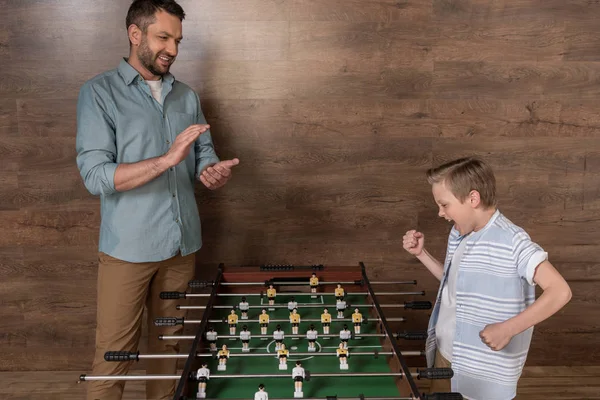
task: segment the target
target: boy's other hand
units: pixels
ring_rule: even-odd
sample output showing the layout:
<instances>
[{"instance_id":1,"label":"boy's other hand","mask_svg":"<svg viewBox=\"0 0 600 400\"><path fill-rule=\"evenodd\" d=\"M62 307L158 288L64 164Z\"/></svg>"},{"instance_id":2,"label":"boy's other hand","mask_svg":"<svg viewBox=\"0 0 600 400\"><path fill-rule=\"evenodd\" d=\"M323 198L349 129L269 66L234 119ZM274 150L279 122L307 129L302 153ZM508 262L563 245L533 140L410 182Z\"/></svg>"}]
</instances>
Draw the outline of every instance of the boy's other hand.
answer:
<instances>
[{"instance_id":1,"label":"boy's other hand","mask_svg":"<svg viewBox=\"0 0 600 400\"><path fill-rule=\"evenodd\" d=\"M508 345L513 336L510 332L509 328L503 323L494 323L486 326L479 334L482 341L484 343L493 350L497 351L501 350Z\"/></svg>"},{"instance_id":2,"label":"boy's other hand","mask_svg":"<svg viewBox=\"0 0 600 400\"><path fill-rule=\"evenodd\" d=\"M419 257L422 253L424 245L424 234L415 230L409 230L403 237L403 248L411 254Z\"/></svg>"}]
</instances>

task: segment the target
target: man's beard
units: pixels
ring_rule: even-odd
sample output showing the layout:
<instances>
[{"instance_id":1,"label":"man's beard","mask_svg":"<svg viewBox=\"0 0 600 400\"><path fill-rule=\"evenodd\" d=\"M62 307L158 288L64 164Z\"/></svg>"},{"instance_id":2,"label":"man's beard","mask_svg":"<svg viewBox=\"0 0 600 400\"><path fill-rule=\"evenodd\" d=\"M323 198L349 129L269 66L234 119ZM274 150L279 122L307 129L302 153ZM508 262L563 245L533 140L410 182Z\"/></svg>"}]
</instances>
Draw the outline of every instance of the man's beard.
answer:
<instances>
[{"instance_id":1,"label":"man's beard","mask_svg":"<svg viewBox=\"0 0 600 400\"><path fill-rule=\"evenodd\" d=\"M157 60L159 56L159 54L154 55L149 47L145 38L143 38L139 48L137 56L143 66L151 73L156 76L163 76L169 72L170 68L170 63L164 71L161 66L157 64Z\"/></svg>"}]
</instances>

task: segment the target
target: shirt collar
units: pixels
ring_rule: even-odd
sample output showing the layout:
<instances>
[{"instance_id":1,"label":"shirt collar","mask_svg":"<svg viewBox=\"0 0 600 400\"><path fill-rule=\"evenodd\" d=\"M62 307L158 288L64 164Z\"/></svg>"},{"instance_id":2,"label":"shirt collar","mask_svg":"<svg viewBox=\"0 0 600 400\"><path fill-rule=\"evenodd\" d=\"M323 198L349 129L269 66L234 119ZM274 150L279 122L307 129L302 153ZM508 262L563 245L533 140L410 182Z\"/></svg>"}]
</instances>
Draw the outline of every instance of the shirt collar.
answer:
<instances>
[{"instance_id":1,"label":"shirt collar","mask_svg":"<svg viewBox=\"0 0 600 400\"><path fill-rule=\"evenodd\" d=\"M123 57L120 62L118 67L118 71L121 76L126 84L129 85L137 79L142 80L144 79L139 72L132 66L128 62L128 58ZM163 83L167 83L172 84L175 78L170 72L163 76Z\"/></svg>"},{"instance_id":2,"label":"shirt collar","mask_svg":"<svg viewBox=\"0 0 600 400\"><path fill-rule=\"evenodd\" d=\"M483 232L484 232L493 224L500 214L499 209L496 209L494 213L492 215L489 220L483 228L476 232L474 231L462 236L460 236L460 239L464 239L463 238L468 236L471 238L480 236Z\"/></svg>"}]
</instances>

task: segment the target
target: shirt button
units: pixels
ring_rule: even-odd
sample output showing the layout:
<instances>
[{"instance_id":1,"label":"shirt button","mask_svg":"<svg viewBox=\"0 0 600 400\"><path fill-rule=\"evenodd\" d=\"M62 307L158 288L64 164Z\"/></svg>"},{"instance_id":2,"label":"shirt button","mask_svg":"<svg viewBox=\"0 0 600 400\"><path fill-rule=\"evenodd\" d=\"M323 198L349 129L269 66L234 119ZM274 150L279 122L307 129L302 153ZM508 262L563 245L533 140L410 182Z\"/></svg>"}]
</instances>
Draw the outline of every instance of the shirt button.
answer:
<instances>
[{"instance_id":1,"label":"shirt button","mask_svg":"<svg viewBox=\"0 0 600 400\"><path fill-rule=\"evenodd\" d=\"M177 223L179 223L179 219L178 218L174 221Z\"/></svg>"},{"instance_id":2,"label":"shirt button","mask_svg":"<svg viewBox=\"0 0 600 400\"><path fill-rule=\"evenodd\" d=\"M174 194L173 192L172 197L175 198L176 196L175 192Z\"/></svg>"},{"instance_id":3,"label":"shirt button","mask_svg":"<svg viewBox=\"0 0 600 400\"><path fill-rule=\"evenodd\" d=\"M170 140L167 140L166 143L169 144L170 144Z\"/></svg>"}]
</instances>

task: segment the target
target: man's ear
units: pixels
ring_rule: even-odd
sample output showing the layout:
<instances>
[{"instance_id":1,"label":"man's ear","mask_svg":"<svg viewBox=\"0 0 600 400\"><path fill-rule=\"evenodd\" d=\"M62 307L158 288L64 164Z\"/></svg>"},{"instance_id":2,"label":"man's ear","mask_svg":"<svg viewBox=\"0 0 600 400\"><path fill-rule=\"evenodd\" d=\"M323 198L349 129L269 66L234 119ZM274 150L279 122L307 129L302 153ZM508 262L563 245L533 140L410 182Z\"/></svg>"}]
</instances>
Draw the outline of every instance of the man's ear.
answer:
<instances>
[{"instance_id":1,"label":"man's ear","mask_svg":"<svg viewBox=\"0 0 600 400\"><path fill-rule=\"evenodd\" d=\"M133 24L131 24L128 28L128 36L131 43L135 46L139 46L141 42L143 33L137 25Z\"/></svg>"}]
</instances>

